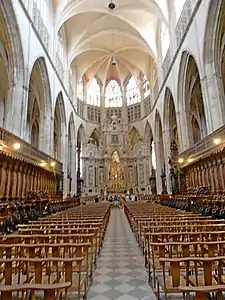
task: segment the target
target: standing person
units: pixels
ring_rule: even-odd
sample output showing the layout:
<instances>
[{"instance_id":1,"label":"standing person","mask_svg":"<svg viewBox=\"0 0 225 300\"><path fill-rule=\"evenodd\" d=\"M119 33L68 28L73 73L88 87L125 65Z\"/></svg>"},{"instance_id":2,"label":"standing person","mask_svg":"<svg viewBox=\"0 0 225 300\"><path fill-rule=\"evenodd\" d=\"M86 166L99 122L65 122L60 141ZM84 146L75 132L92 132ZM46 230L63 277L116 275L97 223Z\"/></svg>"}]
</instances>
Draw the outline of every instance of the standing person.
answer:
<instances>
[{"instance_id":1,"label":"standing person","mask_svg":"<svg viewBox=\"0 0 225 300\"><path fill-rule=\"evenodd\" d=\"M15 209L12 207L11 206L8 210L8 215L4 221L3 224L3 233L5 234L9 234L14 232L17 231L17 227L19 223L19 221L15 215Z\"/></svg>"},{"instance_id":2,"label":"standing person","mask_svg":"<svg viewBox=\"0 0 225 300\"><path fill-rule=\"evenodd\" d=\"M114 203L115 207L118 207L118 196L116 194L114 197Z\"/></svg>"},{"instance_id":3,"label":"standing person","mask_svg":"<svg viewBox=\"0 0 225 300\"><path fill-rule=\"evenodd\" d=\"M131 196L131 201L135 201L135 195L133 193Z\"/></svg>"},{"instance_id":4,"label":"standing person","mask_svg":"<svg viewBox=\"0 0 225 300\"><path fill-rule=\"evenodd\" d=\"M120 194L119 200L119 204L120 208L123 208L123 198Z\"/></svg>"}]
</instances>

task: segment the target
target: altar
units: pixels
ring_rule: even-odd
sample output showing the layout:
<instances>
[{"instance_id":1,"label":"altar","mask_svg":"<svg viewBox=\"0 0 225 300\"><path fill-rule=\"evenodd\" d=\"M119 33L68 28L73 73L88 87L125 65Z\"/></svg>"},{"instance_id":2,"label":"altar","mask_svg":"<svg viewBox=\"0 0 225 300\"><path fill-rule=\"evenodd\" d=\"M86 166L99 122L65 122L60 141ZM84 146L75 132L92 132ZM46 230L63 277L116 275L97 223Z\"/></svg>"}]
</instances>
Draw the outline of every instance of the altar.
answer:
<instances>
[{"instance_id":1,"label":"altar","mask_svg":"<svg viewBox=\"0 0 225 300\"><path fill-rule=\"evenodd\" d=\"M131 189L140 193L146 193L147 189L148 173L148 155L145 140L138 138L135 145L133 141L132 128L129 132L128 124L121 118L116 115L112 115L111 117L105 119L102 124L98 137L99 137L97 143L92 136L88 141L87 144L83 145L82 157L84 170L83 169L84 179L84 194L89 196L103 193L106 197L109 194L123 194Z\"/></svg>"}]
</instances>

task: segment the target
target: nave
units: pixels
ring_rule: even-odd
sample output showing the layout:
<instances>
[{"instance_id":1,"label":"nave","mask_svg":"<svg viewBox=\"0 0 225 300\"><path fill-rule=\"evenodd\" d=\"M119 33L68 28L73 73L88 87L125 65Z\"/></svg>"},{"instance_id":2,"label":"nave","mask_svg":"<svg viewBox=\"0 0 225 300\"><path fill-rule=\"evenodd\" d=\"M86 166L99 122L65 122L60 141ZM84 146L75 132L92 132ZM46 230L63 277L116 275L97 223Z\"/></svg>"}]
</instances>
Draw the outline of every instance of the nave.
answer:
<instances>
[{"instance_id":1,"label":"nave","mask_svg":"<svg viewBox=\"0 0 225 300\"><path fill-rule=\"evenodd\" d=\"M156 299L148 283L147 273L144 267L144 258L133 233L130 227L125 214L122 209L112 209L103 246L98 262L96 271L94 273L94 281L91 287L88 295L88 299L93 300L136 300L140 299L145 300L154 300Z\"/></svg>"},{"instance_id":2,"label":"nave","mask_svg":"<svg viewBox=\"0 0 225 300\"><path fill-rule=\"evenodd\" d=\"M189 211L183 207L175 208L167 205L178 201L173 199L163 204L155 203L155 200L132 202L126 202L123 209L115 208L107 203L87 203L40 218L36 221L31 221L27 224L18 225L18 230L12 234L0 235L0 300L70 300L74 299L103 300L175 300L225 300L225 225L223 219L215 219L195 210Z\"/></svg>"}]
</instances>

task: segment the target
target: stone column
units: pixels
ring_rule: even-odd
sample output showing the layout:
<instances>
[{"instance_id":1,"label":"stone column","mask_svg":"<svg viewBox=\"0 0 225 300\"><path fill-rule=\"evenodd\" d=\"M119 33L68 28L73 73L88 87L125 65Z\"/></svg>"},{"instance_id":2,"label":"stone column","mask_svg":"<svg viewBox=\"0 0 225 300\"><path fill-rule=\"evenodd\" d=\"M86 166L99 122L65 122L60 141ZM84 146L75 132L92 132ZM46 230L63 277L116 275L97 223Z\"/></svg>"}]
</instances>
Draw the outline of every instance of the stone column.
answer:
<instances>
[{"instance_id":1,"label":"stone column","mask_svg":"<svg viewBox=\"0 0 225 300\"><path fill-rule=\"evenodd\" d=\"M171 193L171 188L170 171L169 161L168 157L170 156L170 139L171 133L169 129L165 129L163 132L163 137L164 153L164 157L166 173L167 191L169 193Z\"/></svg>"},{"instance_id":2,"label":"stone column","mask_svg":"<svg viewBox=\"0 0 225 300\"><path fill-rule=\"evenodd\" d=\"M224 114L225 110L224 96L222 79L220 75L221 74L215 73L213 69L211 64L205 66L206 73L206 77L205 77L201 80L202 86L202 90L204 102L204 106L206 107L206 117L208 132L209 133L213 131L223 125L225 120Z\"/></svg>"},{"instance_id":3,"label":"stone column","mask_svg":"<svg viewBox=\"0 0 225 300\"><path fill-rule=\"evenodd\" d=\"M161 171L162 167L161 163L161 159L160 154L161 154L160 147L160 141L155 141L156 157L156 180L157 194L159 194L162 192L162 188Z\"/></svg>"},{"instance_id":4,"label":"stone column","mask_svg":"<svg viewBox=\"0 0 225 300\"><path fill-rule=\"evenodd\" d=\"M177 123L177 127L179 139L179 152L181 152L190 147L190 138L188 129L188 125L186 113L185 111L180 111L176 113Z\"/></svg>"}]
</instances>

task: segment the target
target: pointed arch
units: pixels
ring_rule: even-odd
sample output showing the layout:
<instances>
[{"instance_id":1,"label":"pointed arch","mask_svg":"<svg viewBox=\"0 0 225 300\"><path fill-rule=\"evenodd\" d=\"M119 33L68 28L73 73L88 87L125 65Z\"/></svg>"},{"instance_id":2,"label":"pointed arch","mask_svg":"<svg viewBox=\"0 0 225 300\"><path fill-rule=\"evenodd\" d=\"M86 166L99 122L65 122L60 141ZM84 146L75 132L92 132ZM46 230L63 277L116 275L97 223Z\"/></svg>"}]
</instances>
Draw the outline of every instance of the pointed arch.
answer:
<instances>
[{"instance_id":1,"label":"pointed arch","mask_svg":"<svg viewBox=\"0 0 225 300\"><path fill-rule=\"evenodd\" d=\"M77 131L77 144L76 159L76 163L77 181L77 192L80 193L82 189L81 186L81 181L83 174L83 168L85 168L83 165L83 161L82 157L83 151L83 146L86 141L86 135L83 124L80 124L80 125Z\"/></svg>"},{"instance_id":2,"label":"pointed arch","mask_svg":"<svg viewBox=\"0 0 225 300\"><path fill-rule=\"evenodd\" d=\"M20 135L22 134L22 128L24 120L21 116L25 97L24 91L21 90L21 86L24 82L24 61L23 50L17 21L12 4L12 1L0 1L0 42L1 46L0 53L0 68L1 76L0 91L1 89L0 98L0 125ZM21 84L17 84L18 81Z\"/></svg>"},{"instance_id":3,"label":"pointed arch","mask_svg":"<svg viewBox=\"0 0 225 300\"><path fill-rule=\"evenodd\" d=\"M54 115L54 157L60 161L63 161L63 156L64 142L66 134L66 127L67 129L66 120L66 115L64 101L63 97L62 92L60 92L57 97L55 106Z\"/></svg>"},{"instance_id":4,"label":"pointed arch","mask_svg":"<svg viewBox=\"0 0 225 300\"><path fill-rule=\"evenodd\" d=\"M171 146L171 143L176 143L176 145L179 149L179 141L178 132L177 119L175 105L173 96L171 90L167 87L166 86L164 105L164 110L163 114L164 126L165 130L169 133L168 136L169 140L168 141Z\"/></svg>"},{"instance_id":5,"label":"pointed arch","mask_svg":"<svg viewBox=\"0 0 225 300\"><path fill-rule=\"evenodd\" d=\"M210 110L211 114L212 122L216 128L225 122L224 110L225 112L225 103L224 99L225 95L225 22L224 18L225 10L225 2L222 0L215 1L211 0L209 4L208 11L207 20L205 30L204 40L203 59L203 64L206 78L213 78L215 79L210 81L210 88L207 94L208 98L208 101L211 106ZM213 118L215 110L217 118ZM207 88L208 91L208 85Z\"/></svg>"},{"instance_id":6,"label":"pointed arch","mask_svg":"<svg viewBox=\"0 0 225 300\"><path fill-rule=\"evenodd\" d=\"M67 189L68 193L75 193L76 189L75 186L76 188L76 136L75 127L74 116L73 112L71 112L68 124L68 140L67 159Z\"/></svg>"},{"instance_id":7,"label":"pointed arch","mask_svg":"<svg viewBox=\"0 0 225 300\"><path fill-rule=\"evenodd\" d=\"M77 135L77 144L80 144L81 145L85 143L86 141L86 135L85 130L83 124L80 124L79 128L78 126Z\"/></svg>"},{"instance_id":8,"label":"pointed arch","mask_svg":"<svg viewBox=\"0 0 225 300\"><path fill-rule=\"evenodd\" d=\"M72 139L75 139L76 136L75 127L74 115L73 112L71 112L68 125L68 134L70 131L70 135Z\"/></svg>"},{"instance_id":9,"label":"pointed arch","mask_svg":"<svg viewBox=\"0 0 225 300\"><path fill-rule=\"evenodd\" d=\"M137 103L141 101L141 97L140 90L137 84L136 80L134 76L131 76L128 81L126 85L126 99L127 105L131 105Z\"/></svg>"},{"instance_id":10,"label":"pointed arch","mask_svg":"<svg viewBox=\"0 0 225 300\"><path fill-rule=\"evenodd\" d=\"M105 107L121 107L122 105L122 93L121 88L118 82L114 79L111 79L106 86L105 93Z\"/></svg>"},{"instance_id":11,"label":"pointed arch","mask_svg":"<svg viewBox=\"0 0 225 300\"><path fill-rule=\"evenodd\" d=\"M153 134L152 129L148 121L147 121L145 126L144 133L145 140L147 143L151 143L150 142L153 138Z\"/></svg>"},{"instance_id":12,"label":"pointed arch","mask_svg":"<svg viewBox=\"0 0 225 300\"><path fill-rule=\"evenodd\" d=\"M32 68L29 81L28 105L27 106L27 129L28 139L34 147L39 148L39 149L48 153L49 150L46 146L47 143L44 142L44 137L49 136L50 132L50 126L49 117L52 113L51 110L52 106L51 99L51 92L48 74L46 64L44 58L40 56L35 62Z\"/></svg>"},{"instance_id":13,"label":"pointed arch","mask_svg":"<svg viewBox=\"0 0 225 300\"><path fill-rule=\"evenodd\" d=\"M202 90L199 72L196 62L194 58L190 53L184 52L182 55L180 70L178 79L178 97L179 101L178 103L179 111L185 119L183 121L183 126L186 123L189 142L192 145L198 141L193 136L203 138L207 133L205 111L205 107L204 107ZM196 132L197 128L200 132L197 134ZM193 122L193 118L195 119L194 124ZM193 123L195 126L193 127Z\"/></svg>"},{"instance_id":14,"label":"pointed arch","mask_svg":"<svg viewBox=\"0 0 225 300\"><path fill-rule=\"evenodd\" d=\"M94 77L93 77L90 84L88 88L87 99L87 104L89 104L95 106L100 106L101 96L101 89L97 79Z\"/></svg>"},{"instance_id":15,"label":"pointed arch","mask_svg":"<svg viewBox=\"0 0 225 300\"><path fill-rule=\"evenodd\" d=\"M156 161L156 165L157 173L156 171L157 183L157 191L158 193L162 192L166 192L167 188L166 186L165 175L166 170L165 161L164 145L163 136L163 129L162 124L161 117L158 110L156 110L155 119L154 138L155 145Z\"/></svg>"},{"instance_id":16,"label":"pointed arch","mask_svg":"<svg viewBox=\"0 0 225 300\"><path fill-rule=\"evenodd\" d=\"M222 37L223 31L221 31L221 30L224 25L224 19L225 3L223 0L219 0L217 1L211 0L210 3L208 10L208 14L205 31L204 44L204 61L206 66L209 64L213 66L214 66L215 70L219 65L219 51L221 47Z\"/></svg>"},{"instance_id":17,"label":"pointed arch","mask_svg":"<svg viewBox=\"0 0 225 300\"><path fill-rule=\"evenodd\" d=\"M99 131L95 128L90 135L89 140L89 142L94 144L98 146L99 146L100 140L100 135Z\"/></svg>"},{"instance_id":18,"label":"pointed arch","mask_svg":"<svg viewBox=\"0 0 225 300\"><path fill-rule=\"evenodd\" d=\"M149 170L151 175L152 175L156 174L152 171L156 169L156 157L155 148L155 144L153 136L153 132L151 127L148 121L147 120L145 127L144 136L145 134L145 140L147 145L147 149L149 154Z\"/></svg>"}]
</instances>

